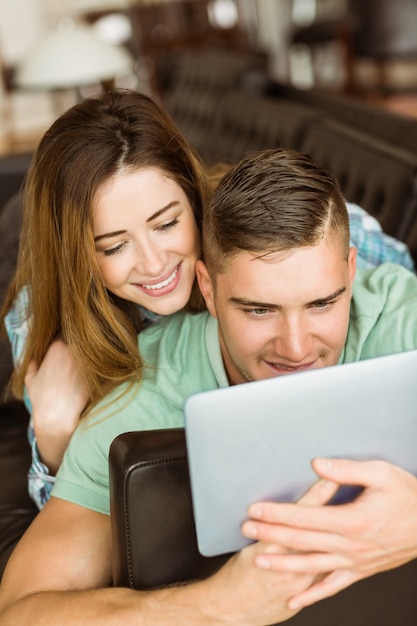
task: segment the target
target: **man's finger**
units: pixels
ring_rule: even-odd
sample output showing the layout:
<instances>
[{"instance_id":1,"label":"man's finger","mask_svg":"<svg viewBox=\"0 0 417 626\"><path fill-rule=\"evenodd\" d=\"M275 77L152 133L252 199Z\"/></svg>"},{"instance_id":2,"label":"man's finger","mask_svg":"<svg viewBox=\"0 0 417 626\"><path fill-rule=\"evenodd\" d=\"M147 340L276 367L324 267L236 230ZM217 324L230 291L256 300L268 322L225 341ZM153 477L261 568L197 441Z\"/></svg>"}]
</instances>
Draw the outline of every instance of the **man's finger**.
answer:
<instances>
[{"instance_id":1,"label":"man's finger","mask_svg":"<svg viewBox=\"0 0 417 626\"><path fill-rule=\"evenodd\" d=\"M359 577L354 575L353 572L346 570L341 570L331 573L315 584L310 587L305 591L290 599L288 605L290 609L297 610L311 605L319 601L332 596L359 580Z\"/></svg>"},{"instance_id":2,"label":"man's finger","mask_svg":"<svg viewBox=\"0 0 417 626\"><path fill-rule=\"evenodd\" d=\"M302 497L298 499L298 504L309 506L318 506L323 505L330 501L334 496L339 488L339 484L329 480L323 479L319 479L314 483Z\"/></svg>"},{"instance_id":3,"label":"man's finger","mask_svg":"<svg viewBox=\"0 0 417 626\"><path fill-rule=\"evenodd\" d=\"M341 485L356 485L366 487L385 483L385 475L388 470L388 464L382 461L377 460L373 461L361 461L346 459L317 458L312 461L312 466L315 472L322 478L339 483Z\"/></svg>"}]
</instances>

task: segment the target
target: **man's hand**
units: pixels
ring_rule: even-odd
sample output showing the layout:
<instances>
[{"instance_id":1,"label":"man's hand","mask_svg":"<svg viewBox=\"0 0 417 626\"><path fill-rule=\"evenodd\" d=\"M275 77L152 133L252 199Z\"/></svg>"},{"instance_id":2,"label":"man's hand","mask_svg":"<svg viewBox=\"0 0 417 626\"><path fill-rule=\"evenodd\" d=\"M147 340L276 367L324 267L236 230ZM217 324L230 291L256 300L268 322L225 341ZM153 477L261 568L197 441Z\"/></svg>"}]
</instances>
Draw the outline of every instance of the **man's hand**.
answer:
<instances>
[{"instance_id":1,"label":"man's hand","mask_svg":"<svg viewBox=\"0 0 417 626\"><path fill-rule=\"evenodd\" d=\"M25 379L25 383L32 406L33 419L36 438L41 459L47 465L52 475L56 472L62 460L63 455L82 412L88 401L88 393L83 384L66 343L61 339L56 339L50 346L40 366L34 361L29 364Z\"/></svg>"},{"instance_id":2,"label":"man's hand","mask_svg":"<svg viewBox=\"0 0 417 626\"><path fill-rule=\"evenodd\" d=\"M307 606L332 595L361 579L401 565L417 557L417 479L402 469L382 461L355 461L335 459L317 459L312 463L316 473L324 479L340 485L363 485L364 490L356 500L347 504L332 506L315 505L302 500L296 504L258 503L249 508L249 514L252 519L243 525L243 534L251 538L285 547L290 550L291 554L261 554L256 557L258 567L284 572L305 573L321 576L321 580L304 592L293 597L289 605L293 608Z\"/></svg>"}]
</instances>

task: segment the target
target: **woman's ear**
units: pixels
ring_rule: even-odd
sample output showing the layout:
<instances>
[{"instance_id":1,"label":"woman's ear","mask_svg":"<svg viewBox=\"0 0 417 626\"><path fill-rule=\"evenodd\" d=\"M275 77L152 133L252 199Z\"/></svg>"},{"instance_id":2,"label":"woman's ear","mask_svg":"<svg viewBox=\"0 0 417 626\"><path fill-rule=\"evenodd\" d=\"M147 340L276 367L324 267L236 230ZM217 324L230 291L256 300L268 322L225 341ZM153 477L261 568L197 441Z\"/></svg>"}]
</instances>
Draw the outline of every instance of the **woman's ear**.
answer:
<instances>
[{"instance_id":1,"label":"woman's ear","mask_svg":"<svg viewBox=\"0 0 417 626\"><path fill-rule=\"evenodd\" d=\"M207 268L205 264L202 260L198 260L196 264L196 275L199 287L202 294L206 303L207 308L210 313L213 317L217 317L214 302L214 285L212 280L208 272Z\"/></svg>"}]
</instances>

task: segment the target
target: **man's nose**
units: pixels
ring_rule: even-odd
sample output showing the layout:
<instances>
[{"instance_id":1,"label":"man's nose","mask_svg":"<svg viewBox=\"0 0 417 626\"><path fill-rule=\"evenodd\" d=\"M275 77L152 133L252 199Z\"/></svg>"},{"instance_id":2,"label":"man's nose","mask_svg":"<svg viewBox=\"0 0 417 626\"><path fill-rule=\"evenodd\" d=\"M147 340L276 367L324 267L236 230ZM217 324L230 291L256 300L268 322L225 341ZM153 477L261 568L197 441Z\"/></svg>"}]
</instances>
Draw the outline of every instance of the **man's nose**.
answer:
<instances>
[{"instance_id":1,"label":"man's nose","mask_svg":"<svg viewBox=\"0 0 417 626\"><path fill-rule=\"evenodd\" d=\"M301 363L312 354L312 335L306 321L301 314L292 316L287 316L280 320L279 327L275 341L277 354L284 359L293 363Z\"/></svg>"}]
</instances>

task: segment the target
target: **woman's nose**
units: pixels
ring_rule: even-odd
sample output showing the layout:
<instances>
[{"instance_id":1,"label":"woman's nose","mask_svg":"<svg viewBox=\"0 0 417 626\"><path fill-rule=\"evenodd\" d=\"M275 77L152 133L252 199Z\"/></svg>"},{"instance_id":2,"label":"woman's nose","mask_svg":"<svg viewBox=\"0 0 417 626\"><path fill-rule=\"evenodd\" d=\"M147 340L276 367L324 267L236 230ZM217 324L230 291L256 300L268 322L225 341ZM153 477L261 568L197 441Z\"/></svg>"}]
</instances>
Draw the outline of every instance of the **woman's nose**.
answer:
<instances>
[{"instance_id":1,"label":"woman's nose","mask_svg":"<svg viewBox=\"0 0 417 626\"><path fill-rule=\"evenodd\" d=\"M166 263L166 256L165 252L152 242L147 241L141 243L141 245L137 247L135 266L138 272L144 275L147 275L151 277L157 277L164 270Z\"/></svg>"}]
</instances>

